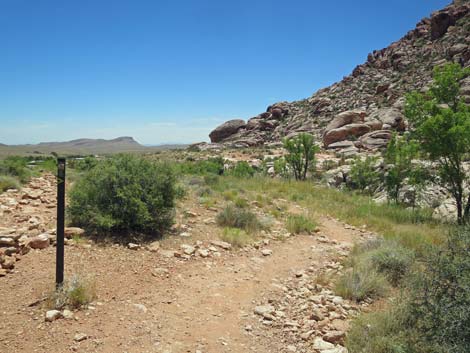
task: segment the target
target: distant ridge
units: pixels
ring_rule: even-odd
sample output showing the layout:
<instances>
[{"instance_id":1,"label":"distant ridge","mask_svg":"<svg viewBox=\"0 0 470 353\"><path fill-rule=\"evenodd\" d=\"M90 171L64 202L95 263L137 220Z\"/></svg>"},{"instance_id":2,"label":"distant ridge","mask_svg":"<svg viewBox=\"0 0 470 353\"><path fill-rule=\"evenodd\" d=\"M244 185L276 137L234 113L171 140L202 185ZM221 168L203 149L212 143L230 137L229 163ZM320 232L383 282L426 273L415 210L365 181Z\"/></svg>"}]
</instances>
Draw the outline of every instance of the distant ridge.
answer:
<instances>
[{"instance_id":1,"label":"distant ridge","mask_svg":"<svg viewBox=\"0 0 470 353\"><path fill-rule=\"evenodd\" d=\"M121 136L110 140L102 139L98 139L82 138L69 141L59 142L43 142L36 144L14 145L7 145L0 143L0 155L25 154L29 155L34 154L49 154L53 152L64 155L78 155L101 154L108 154L130 152L150 152L165 149L185 148L188 145L174 145L144 146L137 142L133 137L127 136Z\"/></svg>"}]
</instances>

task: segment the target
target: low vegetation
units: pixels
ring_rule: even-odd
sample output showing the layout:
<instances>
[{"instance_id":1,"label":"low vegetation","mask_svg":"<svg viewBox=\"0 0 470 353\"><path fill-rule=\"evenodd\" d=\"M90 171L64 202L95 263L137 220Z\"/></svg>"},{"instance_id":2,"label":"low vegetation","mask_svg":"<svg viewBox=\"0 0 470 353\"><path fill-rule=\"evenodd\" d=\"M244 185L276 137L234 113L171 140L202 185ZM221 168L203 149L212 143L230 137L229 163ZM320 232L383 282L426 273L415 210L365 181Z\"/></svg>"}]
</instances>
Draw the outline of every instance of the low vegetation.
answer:
<instances>
[{"instance_id":1,"label":"low vegetation","mask_svg":"<svg viewBox=\"0 0 470 353\"><path fill-rule=\"evenodd\" d=\"M73 274L68 281L67 281L58 289L54 291L48 296L46 304L48 308L60 310L66 308L73 309L77 309L90 303L96 298L96 283L93 277L89 275L77 274Z\"/></svg>"},{"instance_id":2,"label":"low vegetation","mask_svg":"<svg viewBox=\"0 0 470 353\"><path fill-rule=\"evenodd\" d=\"M120 235L124 236L134 233L138 233L153 237L162 235L172 224L173 220L176 189L175 188L175 177L172 170L167 164L153 163L139 157L128 155L119 155L105 160L85 174L74 186L69 194L70 202L68 210L72 224L85 228L89 232L99 235Z\"/></svg>"},{"instance_id":3,"label":"low vegetation","mask_svg":"<svg viewBox=\"0 0 470 353\"><path fill-rule=\"evenodd\" d=\"M286 222L286 228L289 232L294 234L307 233L313 233L317 225L309 216L301 215L288 215Z\"/></svg>"},{"instance_id":4,"label":"low vegetation","mask_svg":"<svg viewBox=\"0 0 470 353\"><path fill-rule=\"evenodd\" d=\"M248 233L242 229L226 227L221 234L220 239L231 244L236 248L240 248L248 245L252 243L254 239L253 235Z\"/></svg>"},{"instance_id":5,"label":"low vegetation","mask_svg":"<svg viewBox=\"0 0 470 353\"><path fill-rule=\"evenodd\" d=\"M262 225L255 214L249 210L237 207L233 205L228 205L218 214L216 220L218 225L224 227L236 228L241 229L247 232L255 232L261 229Z\"/></svg>"}]
</instances>

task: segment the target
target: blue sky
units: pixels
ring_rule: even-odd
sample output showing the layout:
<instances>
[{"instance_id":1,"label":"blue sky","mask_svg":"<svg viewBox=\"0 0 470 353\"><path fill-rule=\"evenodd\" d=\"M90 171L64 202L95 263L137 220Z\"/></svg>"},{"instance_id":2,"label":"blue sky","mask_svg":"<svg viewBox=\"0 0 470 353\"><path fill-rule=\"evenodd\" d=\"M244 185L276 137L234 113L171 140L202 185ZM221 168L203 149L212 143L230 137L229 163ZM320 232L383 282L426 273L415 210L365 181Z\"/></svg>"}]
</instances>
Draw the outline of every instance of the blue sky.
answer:
<instances>
[{"instance_id":1,"label":"blue sky","mask_svg":"<svg viewBox=\"0 0 470 353\"><path fill-rule=\"evenodd\" d=\"M112 138L125 135L132 136L144 144L203 141L214 127L226 120L236 118L247 119L265 110L268 105L278 101L304 98L347 75L374 49L380 49L399 39L423 17L446 5L451 1L433 0L396 0L392 1L362 0L313 1L309 0L238 0L234 1L212 0L0 0L0 143L14 144L47 141L62 141L77 138Z\"/></svg>"}]
</instances>

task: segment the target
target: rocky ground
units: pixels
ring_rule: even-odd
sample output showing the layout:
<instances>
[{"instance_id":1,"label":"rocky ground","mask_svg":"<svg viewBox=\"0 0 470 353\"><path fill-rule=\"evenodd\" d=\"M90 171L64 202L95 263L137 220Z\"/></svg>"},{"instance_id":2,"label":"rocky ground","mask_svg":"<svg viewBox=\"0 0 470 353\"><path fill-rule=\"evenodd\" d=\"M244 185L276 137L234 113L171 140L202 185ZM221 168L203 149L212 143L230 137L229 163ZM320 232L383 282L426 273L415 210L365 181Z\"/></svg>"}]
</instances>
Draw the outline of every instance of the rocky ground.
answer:
<instances>
[{"instance_id":1,"label":"rocky ground","mask_svg":"<svg viewBox=\"0 0 470 353\"><path fill-rule=\"evenodd\" d=\"M348 322L362 307L334 295L326 279L341 271L340 258L346 255L354 242L373 235L362 229L355 229L330 218L323 218L316 234L292 236L278 223L270 233L263 234L255 244L238 250L219 240L214 218L217 210L204 208L190 200L179 206L177 234L163 241L149 244L125 244L97 243L77 235L81 232L76 229L67 230L70 237L66 245L66 276L79 273L95 278L97 299L86 308L71 312L49 312L43 299L53 289L55 271L54 218L55 180L50 174L33 180L23 190L0 195L1 220L0 229L2 269L0 280L1 315L0 330L0 352L7 352L313 352L334 353L346 352L342 345Z\"/></svg>"}]
</instances>

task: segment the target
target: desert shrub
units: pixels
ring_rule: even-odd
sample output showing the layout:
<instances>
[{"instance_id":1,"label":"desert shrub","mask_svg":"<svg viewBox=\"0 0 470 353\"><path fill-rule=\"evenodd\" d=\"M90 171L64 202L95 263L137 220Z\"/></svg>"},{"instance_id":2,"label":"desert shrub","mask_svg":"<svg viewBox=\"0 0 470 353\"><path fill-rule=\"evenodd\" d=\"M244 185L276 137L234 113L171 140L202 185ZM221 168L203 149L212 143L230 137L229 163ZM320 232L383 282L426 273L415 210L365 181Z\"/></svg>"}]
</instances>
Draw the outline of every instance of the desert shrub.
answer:
<instances>
[{"instance_id":1,"label":"desert shrub","mask_svg":"<svg viewBox=\"0 0 470 353\"><path fill-rule=\"evenodd\" d=\"M92 156L88 156L82 159L71 159L69 162L70 167L75 169L79 171L88 171L94 168L99 162L99 160Z\"/></svg>"},{"instance_id":2,"label":"desert shrub","mask_svg":"<svg viewBox=\"0 0 470 353\"><path fill-rule=\"evenodd\" d=\"M289 169L285 158L283 157L280 158L275 160L274 163L273 167L276 174L286 179L290 178L291 176L291 172L290 174Z\"/></svg>"},{"instance_id":3,"label":"desert shrub","mask_svg":"<svg viewBox=\"0 0 470 353\"><path fill-rule=\"evenodd\" d=\"M365 314L354 320L351 328L347 335L346 342L346 347L350 353L404 353L411 352L405 338L405 335L412 335L411 331L407 333L403 332L404 323L398 310L388 310Z\"/></svg>"},{"instance_id":4,"label":"desert shrub","mask_svg":"<svg viewBox=\"0 0 470 353\"><path fill-rule=\"evenodd\" d=\"M212 195L213 193L212 189L208 187L199 187L196 192L197 196L202 197L204 197Z\"/></svg>"},{"instance_id":5,"label":"desert shrub","mask_svg":"<svg viewBox=\"0 0 470 353\"><path fill-rule=\"evenodd\" d=\"M31 176L31 171L28 167L28 161L26 158L14 156L11 156L4 159L5 160L0 160L0 175L12 176L17 178L21 183L27 182Z\"/></svg>"},{"instance_id":6,"label":"desert shrub","mask_svg":"<svg viewBox=\"0 0 470 353\"><path fill-rule=\"evenodd\" d=\"M352 164L351 169L349 176L349 182L348 184L351 189L359 190L361 192L368 194L372 194L380 184L380 173L376 169L375 164L377 159L373 157L368 156L364 159L356 158Z\"/></svg>"},{"instance_id":7,"label":"desert shrub","mask_svg":"<svg viewBox=\"0 0 470 353\"><path fill-rule=\"evenodd\" d=\"M434 248L422 260L422 266L415 273L411 281L407 281L407 287L401 299L382 312L371 314L362 315L353 322L352 328L348 335L346 344L351 353L400 352L429 353L466 353L470 344L470 269L470 259L468 255L470 248L470 230L466 228L455 231L444 245L439 248Z\"/></svg>"},{"instance_id":8,"label":"desert shrub","mask_svg":"<svg viewBox=\"0 0 470 353\"><path fill-rule=\"evenodd\" d=\"M291 233L298 234L305 232L308 233L312 233L316 227L316 223L309 217L304 215L289 215L287 218L286 222L286 226L287 230Z\"/></svg>"},{"instance_id":9,"label":"desert shrub","mask_svg":"<svg viewBox=\"0 0 470 353\"><path fill-rule=\"evenodd\" d=\"M224 162L223 158L219 157L214 157L206 160L194 161L187 161L175 164L175 169L178 174L201 175L210 175L208 174L217 175L222 175L224 172Z\"/></svg>"},{"instance_id":10,"label":"desert shrub","mask_svg":"<svg viewBox=\"0 0 470 353\"><path fill-rule=\"evenodd\" d=\"M408 306L409 320L411 326L416 328L422 337L421 341L432 347L439 347L436 352L462 353L467 352L470 345L470 252L470 230L468 227L456 231L450 236L445 246L426 257L424 270L417 274L411 286L411 299Z\"/></svg>"},{"instance_id":11,"label":"desert shrub","mask_svg":"<svg viewBox=\"0 0 470 353\"><path fill-rule=\"evenodd\" d=\"M388 292L389 286L387 281L384 275L378 272L369 266L356 266L344 272L335 284L335 292L345 298L357 301L361 301L368 298L379 298L384 296Z\"/></svg>"},{"instance_id":12,"label":"desert shrub","mask_svg":"<svg viewBox=\"0 0 470 353\"><path fill-rule=\"evenodd\" d=\"M20 189L21 187L19 180L11 176L4 176L0 175L0 192L3 192L9 189Z\"/></svg>"},{"instance_id":13,"label":"desert shrub","mask_svg":"<svg viewBox=\"0 0 470 353\"><path fill-rule=\"evenodd\" d=\"M244 208L248 207L248 202L245 198L237 197L234 203L236 207L240 208Z\"/></svg>"},{"instance_id":14,"label":"desert shrub","mask_svg":"<svg viewBox=\"0 0 470 353\"><path fill-rule=\"evenodd\" d=\"M234 201L236 198L238 194L239 193L235 190L227 190L223 192L223 196L225 200L230 201Z\"/></svg>"},{"instance_id":15,"label":"desert shrub","mask_svg":"<svg viewBox=\"0 0 470 353\"><path fill-rule=\"evenodd\" d=\"M209 186L211 186L215 185L219 183L219 177L218 175L210 174L204 176L204 183Z\"/></svg>"},{"instance_id":16,"label":"desert shrub","mask_svg":"<svg viewBox=\"0 0 470 353\"><path fill-rule=\"evenodd\" d=\"M239 208L232 205L227 205L217 216L216 221L219 226L242 229L248 232L253 232L258 230L262 227L256 215L249 210Z\"/></svg>"},{"instance_id":17,"label":"desert shrub","mask_svg":"<svg viewBox=\"0 0 470 353\"><path fill-rule=\"evenodd\" d=\"M94 168L84 175L73 187L70 193L70 204L68 210L72 224L83 227L91 232L122 235L133 233L140 233L154 236L160 235L171 226L173 220L175 192L175 178L171 168L165 164L155 164L142 158L130 155L119 155L101 162L100 168Z\"/></svg>"},{"instance_id":18,"label":"desert shrub","mask_svg":"<svg viewBox=\"0 0 470 353\"><path fill-rule=\"evenodd\" d=\"M88 275L77 274L73 274L71 278L60 287L50 294L47 299L47 307L55 309L62 309L66 307L72 309L76 309L88 304L96 298L96 284L94 278Z\"/></svg>"},{"instance_id":19,"label":"desert shrub","mask_svg":"<svg viewBox=\"0 0 470 353\"><path fill-rule=\"evenodd\" d=\"M234 176L234 177L243 178L251 177L255 174L255 170L245 161L239 161L229 172L228 174Z\"/></svg>"},{"instance_id":20,"label":"desert shrub","mask_svg":"<svg viewBox=\"0 0 470 353\"><path fill-rule=\"evenodd\" d=\"M373 265L377 270L379 272L385 275L392 285L398 285L401 280L410 270L414 261L414 254L411 250L407 249L395 242L389 241L383 243L380 247L368 254Z\"/></svg>"},{"instance_id":21,"label":"desert shrub","mask_svg":"<svg viewBox=\"0 0 470 353\"><path fill-rule=\"evenodd\" d=\"M233 228L228 227L224 228L223 232L220 236L221 240L225 241L231 244L235 247L243 247L250 244L253 240L253 237L249 234L243 230L238 228Z\"/></svg>"}]
</instances>

